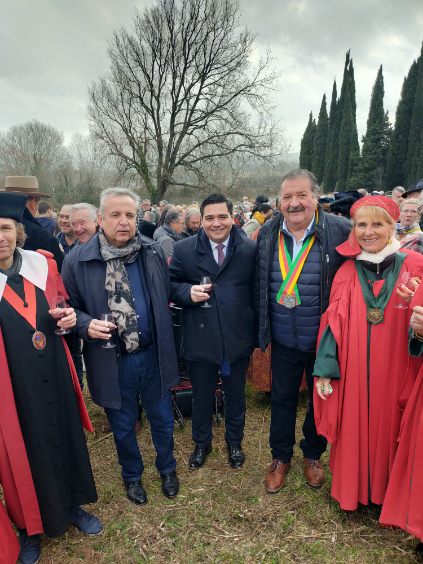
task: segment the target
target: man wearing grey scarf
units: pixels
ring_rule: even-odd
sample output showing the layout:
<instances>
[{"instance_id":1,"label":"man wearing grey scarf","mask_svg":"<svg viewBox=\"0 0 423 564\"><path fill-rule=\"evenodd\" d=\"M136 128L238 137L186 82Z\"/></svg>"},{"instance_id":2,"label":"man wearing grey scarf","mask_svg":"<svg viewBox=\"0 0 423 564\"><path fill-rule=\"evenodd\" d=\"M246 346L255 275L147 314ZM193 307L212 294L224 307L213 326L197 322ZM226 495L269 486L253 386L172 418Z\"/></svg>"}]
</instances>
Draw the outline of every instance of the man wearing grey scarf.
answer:
<instances>
[{"instance_id":1,"label":"man wearing grey scarf","mask_svg":"<svg viewBox=\"0 0 423 564\"><path fill-rule=\"evenodd\" d=\"M170 389L179 382L171 316L168 306L169 280L167 265L159 245L139 233L136 228L136 221L139 197L128 189L110 188L101 193L99 217L100 232L67 256L63 277L71 301L77 314L77 333L87 342L84 351L88 384L93 401L104 407L113 433L128 500L138 504L146 504L147 496L141 480L144 467L135 432L139 398L148 417L156 453L156 466L161 476L163 494L171 499L177 495L179 488L173 451L173 416ZM112 321L102 320L103 314L111 314Z\"/></svg>"}]
</instances>

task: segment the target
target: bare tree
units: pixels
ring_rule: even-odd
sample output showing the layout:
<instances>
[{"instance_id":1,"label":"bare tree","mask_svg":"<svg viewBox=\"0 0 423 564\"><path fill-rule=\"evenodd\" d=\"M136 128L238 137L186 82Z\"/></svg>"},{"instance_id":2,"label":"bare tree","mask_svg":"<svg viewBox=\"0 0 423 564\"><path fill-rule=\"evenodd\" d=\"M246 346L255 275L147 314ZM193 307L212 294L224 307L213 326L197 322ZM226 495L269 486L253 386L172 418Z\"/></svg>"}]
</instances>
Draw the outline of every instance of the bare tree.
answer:
<instances>
[{"instance_id":1,"label":"bare tree","mask_svg":"<svg viewBox=\"0 0 423 564\"><path fill-rule=\"evenodd\" d=\"M281 134L271 118L267 95L276 78L269 68L270 55L253 66L252 61L255 56L254 35L240 25L237 5L230 0L159 0L157 5L135 16L131 33L124 29L114 32L108 51L111 62L109 74L90 86L88 108L91 131L124 165L128 171L136 172L140 176L153 200L161 199L169 186L195 186L180 179L188 175L201 184L208 181L205 164L228 158L237 153L242 153L267 158L280 152Z\"/></svg>"},{"instance_id":2,"label":"bare tree","mask_svg":"<svg viewBox=\"0 0 423 564\"><path fill-rule=\"evenodd\" d=\"M66 168L69 163L69 157L63 143L63 134L51 125L45 124L36 120L32 120L20 125L13 126L0 136L0 169L4 174L19 175L33 175L37 177L41 186L54 192L56 179L62 169Z\"/></svg>"}]
</instances>

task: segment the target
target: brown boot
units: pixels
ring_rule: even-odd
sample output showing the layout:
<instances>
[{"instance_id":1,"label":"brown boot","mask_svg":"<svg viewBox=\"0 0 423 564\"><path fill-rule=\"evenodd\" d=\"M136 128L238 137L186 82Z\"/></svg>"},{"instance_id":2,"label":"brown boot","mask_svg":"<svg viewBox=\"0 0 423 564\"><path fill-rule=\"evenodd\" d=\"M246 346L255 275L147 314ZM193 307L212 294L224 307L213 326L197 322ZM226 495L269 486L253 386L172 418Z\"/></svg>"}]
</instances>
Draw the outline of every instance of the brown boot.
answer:
<instances>
[{"instance_id":1,"label":"brown boot","mask_svg":"<svg viewBox=\"0 0 423 564\"><path fill-rule=\"evenodd\" d=\"M323 468L319 460L304 458L304 474L308 485L314 488L320 488L324 482L324 473Z\"/></svg>"},{"instance_id":2,"label":"brown boot","mask_svg":"<svg viewBox=\"0 0 423 564\"><path fill-rule=\"evenodd\" d=\"M289 470L291 466L291 462L285 463L278 459L273 459L273 460L265 477L265 488L268 493L276 493L280 491L284 485L285 481L285 477Z\"/></svg>"}]
</instances>

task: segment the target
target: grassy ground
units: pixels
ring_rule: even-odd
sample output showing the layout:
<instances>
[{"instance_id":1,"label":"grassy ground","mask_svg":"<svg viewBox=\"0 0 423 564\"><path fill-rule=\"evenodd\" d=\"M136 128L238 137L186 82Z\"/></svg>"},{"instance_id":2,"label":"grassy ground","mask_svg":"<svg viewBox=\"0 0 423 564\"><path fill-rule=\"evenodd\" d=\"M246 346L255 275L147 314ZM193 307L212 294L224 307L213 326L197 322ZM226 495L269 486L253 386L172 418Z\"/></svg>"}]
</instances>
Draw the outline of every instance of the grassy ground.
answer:
<instances>
[{"instance_id":1,"label":"grassy ground","mask_svg":"<svg viewBox=\"0 0 423 564\"><path fill-rule=\"evenodd\" d=\"M146 469L143 479L150 500L146 506L138 507L126 500L122 486L112 437L98 433L89 437L89 448L100 500L92 509L103 521L106 530L98 538L86 538L72 528L64 538L44 540L42 563L126 563L151 562L157 563L238 562L359 562L364 563L389 562L413 562L416 541L401 531L379 528L377 508L363 508L351 515L341 511L329 495L329 480L319 492L306 486L303 478L301 453L297 450L286 486L278 495L270 496L263 489L263 478L269 462L268 435L270 412L268 401L263 395L249 391L245 443L246 461L244 469L238 471L232 470L227 462L222 426L215 426L213 450L204 468L190 473L186 465L192 447L190 421L183 430L175 429L175 444L181 488L180 495L174 500L168 500L161 494L159 478L154 467L154 454L147 424L143 425L139 438L142 447ZM96 428L100 429L104 421L102 412L91 403L89 407ZM302 397L301 416L305 409L305 401Z\"/></svg>"}]
</instances>

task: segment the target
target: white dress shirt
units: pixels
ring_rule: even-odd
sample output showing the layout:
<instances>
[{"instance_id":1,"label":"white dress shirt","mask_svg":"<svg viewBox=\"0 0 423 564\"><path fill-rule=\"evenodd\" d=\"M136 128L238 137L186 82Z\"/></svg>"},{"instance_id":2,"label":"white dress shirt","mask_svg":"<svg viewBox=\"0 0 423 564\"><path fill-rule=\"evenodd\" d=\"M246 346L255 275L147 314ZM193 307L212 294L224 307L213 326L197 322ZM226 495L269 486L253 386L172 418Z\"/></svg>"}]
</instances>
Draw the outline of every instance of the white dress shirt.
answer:
<instances>
[{"instance_id":1,"label":"white dress shirt","mask_svg":"<svg viewBox=\"0 0 423 564\"><path fill-rule=\"evenodd\" d=\"M221 243L216 243L209 239L209 240L212 250L213 255L216 262L218 265L218 251L217 246ZM224 246L222 250L226 259L227 250L230 237L230 235L226 240L222 242Z\"/></svg>"}]
</instances>

